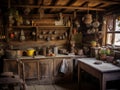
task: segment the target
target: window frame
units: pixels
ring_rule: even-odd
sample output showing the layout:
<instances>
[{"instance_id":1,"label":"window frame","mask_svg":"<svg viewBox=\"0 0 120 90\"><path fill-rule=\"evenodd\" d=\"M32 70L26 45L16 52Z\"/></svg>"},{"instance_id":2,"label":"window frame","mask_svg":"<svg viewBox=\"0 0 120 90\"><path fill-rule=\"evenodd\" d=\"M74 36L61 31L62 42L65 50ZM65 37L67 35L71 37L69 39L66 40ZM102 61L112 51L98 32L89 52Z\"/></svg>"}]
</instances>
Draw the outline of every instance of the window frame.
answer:
<instances>
[{"instance_id":1,"label":"window frame","mask_svg":"<svg viewBox=\"0 0 120 90\"><path fill-rule=\"evenodd\" d=\"M120 31L115 31L116 27L116 20L119 16L120 18L120 14L118 15L110 15L105 18L107 18L106 21L106 37L105 41L106 45L110 46L114 45L115 39L115 34L119 33L120 35ZM113 31L108 31L109 27L108 29L110 22L109 23L110 19L114 20L113 21L112 23L113 23L112 27L113 25L112 30ZM108 34L112 34L112 37L111 44L109 44L107 43L108 39L107 41L108 37ZM120 47L120 45L115 45L115 47ZM113 18L110 18L111 17Z\"/></svg>"}]
</instances>

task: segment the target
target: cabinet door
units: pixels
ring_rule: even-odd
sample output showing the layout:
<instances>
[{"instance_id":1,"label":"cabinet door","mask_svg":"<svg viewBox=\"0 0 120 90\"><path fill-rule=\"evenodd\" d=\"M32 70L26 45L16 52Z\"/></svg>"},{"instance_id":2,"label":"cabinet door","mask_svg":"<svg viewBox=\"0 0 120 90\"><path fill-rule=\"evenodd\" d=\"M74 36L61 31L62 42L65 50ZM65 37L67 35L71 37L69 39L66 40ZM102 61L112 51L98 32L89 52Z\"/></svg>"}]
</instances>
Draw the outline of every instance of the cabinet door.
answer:
<instances>
[{"instance_id":1,"label":"cabinet door","mask_svg":"<svg viewBox=\"0 0 120 90\"><path fill-rule=\"evenodd\" d=\"M73 77L72 73L73 75L73 60L70 58L55 58L54 61L54 81L55 83L60 82L68 82L72 80L72 75ZM62 73L60 70L63 60L63 59L67 60L67 65L68 63L67 68L67 72L66 73Z\"/></svg>"},{"instance_id":2,"label":"cabinet door","mask_svg":"<svg viewBox=\"0 0 120 90\"><path fill-rule=\"evenodd\" d=\"M15 59L4 59L4 70L2 71L7 72L13 72L13 74L19 74L19 65L17 60Z\"/></svg>"},{"instance_id":3,"label":"cabinet door","mask_svg":"<svg viewBox=\"0 0 120 90\"><path fill-rule=\"evenodd\" d=\"M31 79L37 79L38 77L38 60L22 60L23 68L23 78L24 80Z\"/></svg>"},{"instance_id":4,"label":"cabinet door","mask_svg":"<svg viewBox=\"0 0 120 90\"><path fill-rule=\"evenodd\" d=\"M52 83L53 69L53 59L43 59L39 61L39 75L40 83L45 84Z\"/></svg>"}]
</instances>

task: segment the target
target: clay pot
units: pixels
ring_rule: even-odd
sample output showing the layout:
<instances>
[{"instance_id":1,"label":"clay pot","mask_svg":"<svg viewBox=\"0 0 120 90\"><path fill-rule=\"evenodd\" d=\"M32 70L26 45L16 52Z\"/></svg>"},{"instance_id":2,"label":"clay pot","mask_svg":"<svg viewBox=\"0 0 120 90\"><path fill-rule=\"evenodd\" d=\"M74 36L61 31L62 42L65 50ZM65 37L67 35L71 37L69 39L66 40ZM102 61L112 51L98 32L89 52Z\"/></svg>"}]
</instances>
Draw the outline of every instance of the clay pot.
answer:
<instances>
[{"instance_id":1,"label":"clay pot","mask_svg":"<svg viewBox=\"0 0 120 90\"><path fill-rule=\"evenodd\" d=\"M10 59L15 58L16 58L16 51L14 50L6 50L5 54L6 58Z\"/></svg>"},{"instance_id":2,"label":"clay pot","mask_svg":"<svg viewBox=\"0 0 120 90\"><path fill-rule=\"evenodd\" d=\"M91 45L92 47L96 47L97 43L96 41L91 41Z\"/></svg>"},{"instance_id":3,"label":"clay pot","mask_svg":"<svg viewBox=\"0 0 120 90\"><path fill-rule=\"evenodd\" d=\"M100 60L106 60L106 54L101 54L100 56Z\"/></svg>"},{"instance_id":4,"label":"clay pot","mask_svg":"<svg viewBox=\"0 0 120 90\"><path fill-rule=\"evenodd\" d=\"M55 36L54 38L52 35L51 40L55 40Z\"/></svg>"},{"instance_id":5,"label":"clay pot","mask_svg":"<svg viewBox=\"0 0 120 90\"><path fill-rule=\"evenodd\" d=\"M24 41L26 38L24 34L24 31L22 29L21 31L20 35L21 33L20 37L20 41Z\"/></svg>"},{"instance_id":6,"label":"clay pot","mask_svg":"<svg viewBox=\"0 0 120 90\"><path fill-rule=\"evenodd\" d=\"M49 41L52 39L49 37L47 37L46 40Z\"/></svg>"},{"instance_id":7,"label":"clay pot","mask_svg":"<svg viewBox=\"0 0 120 90\"><path fill-rule=\"evenodd\" d=\"M25 40L25 36L23 35L20 36L20 41L24 41Z\"/></svg>"},{"instance_id":8,"label":"clay pot","mask_svg":"<svg viewBox=\"0 0 120 90\"><path fill-rule=\"evenodd\" d=\"M22 50L16 50L16 57L18 58L22 56L23 52Z\"/></svg>"},{"instance_id":9,"label":"clay pot","mask_svg":"<svg viewBox=\"0 0 120 90\"><path fill-rule=\"evenodd\" d=\"M20 50L6 50L5 55L6 53L5 57L6 55L6 58L10 59L17 58L22 56L22 51Z\"/></svg>"},{"instance_id":10,"label":"clay pot","mask_svg":"<svg viewBox=\"0 0 120 90\"><path fill-rule=\"evenodd\" d=\"M53 34L57 34L57 31L53 31Z\"/></svg>"}]
</instances>

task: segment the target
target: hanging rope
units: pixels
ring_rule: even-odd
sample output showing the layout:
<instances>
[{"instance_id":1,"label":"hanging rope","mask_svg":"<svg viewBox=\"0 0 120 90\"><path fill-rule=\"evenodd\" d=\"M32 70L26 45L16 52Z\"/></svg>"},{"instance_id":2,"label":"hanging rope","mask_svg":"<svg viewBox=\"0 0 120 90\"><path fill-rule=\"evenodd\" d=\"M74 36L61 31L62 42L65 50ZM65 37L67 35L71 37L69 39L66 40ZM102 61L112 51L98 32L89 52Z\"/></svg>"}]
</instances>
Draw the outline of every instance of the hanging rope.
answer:
<instances>
[{"instance_id":1,"label":"hanging rope","mask_svg":"<svg viewBox=\"0 0 120 90\"><path fill-rule=\"evenodd\" d=\"M11 0L8 0L8 8L11 8Z\"/></svg>"},{"instance_id":2,"label":"hanging rope","mask_svg":"<svg viewBox=\"0 0 120 90\"><path fill-rule=\"evenodd\" d=\"M87 14L89 14L89 0L88 0L87 4L87 8L88 8Z\"/></svg>"}]
</instances>

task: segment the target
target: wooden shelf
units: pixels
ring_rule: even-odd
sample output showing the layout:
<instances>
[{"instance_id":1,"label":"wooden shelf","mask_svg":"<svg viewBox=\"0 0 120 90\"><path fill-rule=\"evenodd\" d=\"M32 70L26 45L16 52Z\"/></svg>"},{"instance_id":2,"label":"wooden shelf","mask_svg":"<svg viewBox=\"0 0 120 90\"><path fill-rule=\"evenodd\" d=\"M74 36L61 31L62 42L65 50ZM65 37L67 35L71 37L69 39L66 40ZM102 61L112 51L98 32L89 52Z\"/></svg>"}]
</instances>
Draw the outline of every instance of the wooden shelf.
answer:
<instances>
[{"instance_id":1,"label":"wooden shelf","mask_svg":"<svg viewBox=\"0 0 120 90\"><path fill-rule=\"evenodd\" d=\"M61 28L69 28L69 26L59 26L55 25L57 26L35 26L38 27L52 27L55 28L53 27L58 28L56 27Z\"/></svg>"},{"instance_id":2,"label":"wooden shelf","mask_svg":"<svg viewBox=\"0 0 120 90\"><path fill-rule=\"evenodd\" d=\"M25 8L29 7L32 8L36 8L49 9L57 9L55 8L60 9L72 9L72 10L76 9L81 10L86 10L84 11L88 10L88 7L79 7L75 6L77 7L69 6L46 6L32 5L14 5L10 6L13 7L17 8L18 7L23 8L27 7ZM105 11L105 9L97 8L89 8L89 10L101 11Z\"/></svg>"},{"instance_id":3,"label":"wooden shelf","mask_svg":"<svg viewBox=\"0 0 120 90\"><path fill-rule=\"evenodd\" d=\"M12 26L12 28L35 28L35 26L28 26L22 25L24 26Z\"/></svg>"},{"instance_id":4,"label":"wooden shelf","mask_svg":"<svg viewBox=\"0 0 120 90\"><path fill-rule=\"evenodd\" d=\"M49 26L45 25L41 26L27 26L23 25L25 26L12 26L12 28L31 28L44 27L48 27L46 28L50 27L55 28L53 27L58 28L71 28L68 26L56 26L58 25L54 26Z\"/></svg>"}]
</instances>

